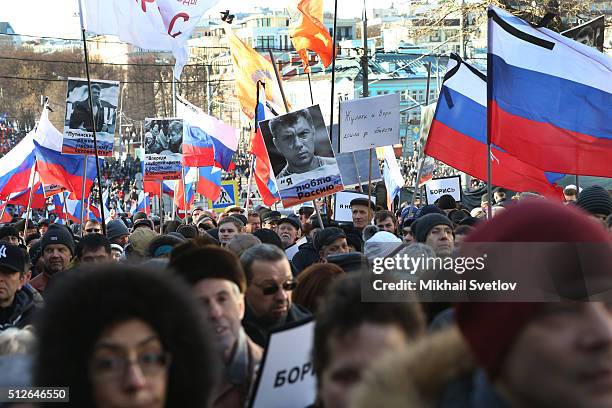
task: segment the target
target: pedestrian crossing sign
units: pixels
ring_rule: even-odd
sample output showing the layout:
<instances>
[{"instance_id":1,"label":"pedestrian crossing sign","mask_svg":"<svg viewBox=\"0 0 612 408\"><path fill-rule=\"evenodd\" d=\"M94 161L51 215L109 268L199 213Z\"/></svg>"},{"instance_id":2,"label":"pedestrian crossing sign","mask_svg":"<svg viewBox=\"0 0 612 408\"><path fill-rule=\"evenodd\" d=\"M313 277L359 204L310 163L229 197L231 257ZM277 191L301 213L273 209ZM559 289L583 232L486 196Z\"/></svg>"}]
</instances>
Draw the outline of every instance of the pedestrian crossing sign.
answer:
<instances>
[{"instance_id":1,"label":"pedestrian crossing sign","mask_svg":"<svg viewBox=\"0 0 612 408\"><path fill-rule=\"evenodd\" d=\"M237 200L239 196L238 191L238 186L237 181L231 180L227 180L222 182L221 191L220 195L216 201L212 202L212 200L208 200L208 208L212 208L216 212L223 212L226 208L238 205Z\"/></svg>"}]
</instances>

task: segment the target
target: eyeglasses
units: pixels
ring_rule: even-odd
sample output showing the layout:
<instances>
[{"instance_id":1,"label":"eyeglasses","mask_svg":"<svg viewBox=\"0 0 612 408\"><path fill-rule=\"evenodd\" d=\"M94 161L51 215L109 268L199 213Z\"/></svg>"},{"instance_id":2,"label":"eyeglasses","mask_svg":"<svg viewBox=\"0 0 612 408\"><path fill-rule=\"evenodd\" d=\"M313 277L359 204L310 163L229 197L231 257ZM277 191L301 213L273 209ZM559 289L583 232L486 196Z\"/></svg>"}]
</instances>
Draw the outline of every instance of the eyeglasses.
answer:
<instances>
[{"instance_id":1,"label":"eyeglasses","mask_svg":"<svg viewBox=\"0 0 612 408\"><path fill-rule=\"evenodd\" d=\"M294 290L298 283L294 280L290 280L285 282L280 286L276 285L264 287L257 285L255 285L261 287L263 295L268 296L276 294L282 286L282 289L286 291L290 291Z\"/></svg>"},{"instance_id":2,"label":"eyeglasses","mask_svg":"<svg viewBox=\"0 0 612 408\"><path fill-rule=\"evenodd\" d=\"M84 230L88 233L100 233L101 231L101 229L93 228L88 229Z\"/></svg>"},{"instance_id":3,"label":"eyeglasses","mask_svg":"<svg viewBox=\"0 0 612 408\"><path fill-rule=\"evenodd\" d=\"M132 364L137 364L145 377L154 377L164 373L170 365L171 357L169 353L161 352L149 352L138 355L135 361L119 355L100 357L94 357L91 364L91 369L94 377L100 380L108 380L117 379L124 375Z\"/></svg>"}]
</instances>

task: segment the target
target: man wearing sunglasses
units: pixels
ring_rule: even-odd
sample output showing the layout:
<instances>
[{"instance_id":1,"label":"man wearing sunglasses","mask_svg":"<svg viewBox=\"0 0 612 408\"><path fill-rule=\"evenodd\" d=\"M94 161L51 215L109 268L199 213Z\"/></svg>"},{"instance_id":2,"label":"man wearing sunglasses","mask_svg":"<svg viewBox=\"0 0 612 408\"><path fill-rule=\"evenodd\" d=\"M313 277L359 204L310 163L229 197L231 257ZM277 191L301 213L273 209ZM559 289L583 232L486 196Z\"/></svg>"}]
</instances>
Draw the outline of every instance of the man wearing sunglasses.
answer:
<instances>
[{"instance_id":1,"label":"man wearing sunglasses","mask_svg":"<svg viewBox=\"0 0 612 408\"><path fill-rule=\"evenodd\" d=\"M273 329L302 320L310 316L310 313L298 305L292 304L291 297L292 291L296 286L286 254L278 247L268 244L260 244L247 249L240 257L247 281L247 288L245 293L246 309L242 324L248 336L258 345L265 347L269 332Z\"/></svg>"},{"instance_id":2,"label":"man wearing sunglasses","mask_svg":"<svg viewBox=\"0 0 612 408\"><path fill-rule=\"evenodd\" d=\"M94 219L91 219L86 222L84 231L84 235L98 233L96 234L101 234L102 232L102 227L99 221Z\"/></svg>"}]
</instances>

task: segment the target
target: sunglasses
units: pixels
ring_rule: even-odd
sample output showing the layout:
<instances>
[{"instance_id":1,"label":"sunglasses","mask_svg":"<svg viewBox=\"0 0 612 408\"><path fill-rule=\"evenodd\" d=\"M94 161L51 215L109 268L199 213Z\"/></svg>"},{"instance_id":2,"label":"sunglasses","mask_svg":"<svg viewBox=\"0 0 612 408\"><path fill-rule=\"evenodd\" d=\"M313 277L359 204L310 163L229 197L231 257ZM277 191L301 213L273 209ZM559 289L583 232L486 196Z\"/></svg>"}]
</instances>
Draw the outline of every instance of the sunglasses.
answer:
<instances>
[{"instance_id":1,"label":"sunglasses","mask_svg":"<svg viewBox=\"0 0 612 408\"><path fill-rule=\"evenodd\" d=\"M276 294L282 286L282 289L286 291L290 291L294 290L297 285L297 281L291 280L283 283L281 287L277 286L279 285L270 286L262 288L262 291L263 295L268 296Z\"/></svg>"},{"instance_id":2,"label":"sunglasses","mask_svg":"<svg viewBox=\"0 0 612 408\"><path fill-rule=\"evenodd\" d=\"M99 233L103 230L99 229L92 228L84 230L89 233Z\"/></svg>"}]
</instances>

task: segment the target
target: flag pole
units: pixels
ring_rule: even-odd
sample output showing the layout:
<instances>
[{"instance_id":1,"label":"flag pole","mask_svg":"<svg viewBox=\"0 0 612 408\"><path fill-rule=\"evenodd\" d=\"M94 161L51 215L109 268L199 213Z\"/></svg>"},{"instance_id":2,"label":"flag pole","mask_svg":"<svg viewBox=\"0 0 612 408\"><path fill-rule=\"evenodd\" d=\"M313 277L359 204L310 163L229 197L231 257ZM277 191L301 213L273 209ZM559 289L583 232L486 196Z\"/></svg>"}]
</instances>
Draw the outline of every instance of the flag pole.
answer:
<instances>
[{"instance_id":1,"label":"flag pole","mask_svg":"<svg viewBox=\"0 0 612 408\"><path fill-rule=\"evenodd\" d=\"M248 206L249 206L251 190L253 174L255 170L254 167L255 155L251 154L249 169L249 173L247 189L247 195L245 203L245 208L248 212ZM257 132L258 126L258 121L259 119L257 113L257 105L260 99L260 84L262 84L265 88L265 84L258 80L256 86L257 87L256 92L257 103L255 108L254 117L254 131Z\"/></svg>"},{"instance_id":2,"label":"flag pole","mask_svg":"<svg viewBox=\"0 0 612 408\"><path fill-rule=\"evenodd\" d=\"M87 170L87 161L88 157L86 154L84 157L84 168L83 173L82 188L81 209L80 220L81 237L82 239L83 235L84 229L83 231L84 223L85 201L86 176Z\"/></svg>"},{"instance_id":3,"label":"flag pole","mask_svg":"<svg viewBox=\"0 0 612 408\"><path fill-rule=\"evenodd\" d=\"M94 147L96 164L97 180L99 195L99 199L101 203L103 202L102 195L101 177L96 130L96 121L94 116L92 94L88 55L86 36L86 31L84 25L83 14L81 0L78 0L80 23L81 28L83 45L88 91L88 98L90 111L91 115ZM102 222L102 232L105 236L106 232L105 215L103 205L100 209ZM86 177L86 165L85 167L85 173L83 174L84 180ZM87 162L87 155L86 157L85 162Z\"/></svg>"},{"instance_id":4,"label":"flag pole","mask_svg":"<svg viewBox=\"0 0 612 408\"><path fill-rule=\"evenodd\" d=\"M308 66L307 76L309 88L310 94L311 104L314 105L314 102L313 93L311 80L310 69Z\"/></svg>"},{"instance_id":5,"label":"flag pole","mask_svg":"<svg viewBox=\"0 0 612 408\"><path fill-rule=\"evenodd\" d=\"M68 222L68 216L67 201L66 192L64 191L62 191L63 200L64 212L64 219L66 226Z\"/></svg>"},{"instance_id":6,"label":"flag pole","mask_svg":"<svg viewBox=\"0 0 612 408\"><path fill-rule=\"evenodd\" d=\"M160 234L163 234L164 217L163 202L163 180L160 180L160 190L159 201L160 221Z\"/></svg>"},{"instance_id":7,"label":"flag pole","mask_svg":"<svg viewBox=\"0 0 612 408\"><path fill-rule=\"evenodd\" d=\"M6 206L7 208L8 203L5 202L3 206L2 210L0 214L0 220L2 219L6 211Z\"/></svg>"},{"instance_id":8,"label":"flag pole","mask_svg":"<svg viewBox=\"0 0 612 408\"><path fill-rule=\"evenodd\" d=\"M417 164L418 168L414 185L414 188L409 210L408 217L411 217L414 204L416 197L417 190L420 190L419 183L421 173L424 161L425 161L424 146L422 148L419 146L417 153ZM426 85L425 106L427 107L429 104L429 99L431 79L431 64L429 61L427 64L427 72L428 72ZM423 154L420 153L423 148ZM407 139L403 142L406 143ZM406 134L407 136L407 129Z\"/></svg>"},{"instance_id":9,"label":"flag pole","mask_svg":"<svg viewBox=\"0 0 612 408\"><path fill-rule=\"evenodd\" d=\"M35 166L32 166L29 183L30 187L28 202L28 204L26 214L26 219L23 234L24 232L24 240L26 233L30 217L30 213L33 196L33 187L35 176L36 170Z\"/></svg>"},{"instance_id":10,"label":"flag pole","mask_svg":"<svg viewBox=\"0 0 612 408\"><path fill-rule=\"evenodd\" d=\"M491 103L493 95L493 75L492 42L492 28L491 17L489 16L487 26L487 105L487 173L487 218L492 219L492 166L491 153L492 125L492 119L493 113L491 107Z\"/></svg>"},{"instance_id":11,"label":"flag pole","mask_svg":"<svg viewBox=\"0 0 612 408\"><path fill-rule=\"evenodd\" d=\"M280 78L280 75L277 68L275 61L274 56L271 50L268 50L274 70L277 82L279 86L285 109L286 113L289 113L289 107ZM317 217L322 229L324 229L322 218L319 210L317 206L316 200L312 200L313 205L316 211ZM333 106L332 109L333 112Z\"/></svg>"},{"instance_id":12,"label":"flag pole","mask_svg":"<svg viewBox=\"0 0 612 408\"><path fill-rule=\"evenodd\" d=\"M335 78L336 54L336 42L337 22L337 18L338 0L334 0L334 12L332 44L331 83L331 92L330 115L330 129L333 129L334 107ZM337 153L340 153L340 137L338 137L338 142Z\"/></svg>"},{"instance_id":13,"label":"flag pole","mask_svg":"<svg viewBox=\"0 0 612 408\"><path fill-rule=\"evenodd\" d=\"M372 189L371 187L372 183L372 163L373 149L371 146L369 149L369 161L368 182L368 218L370 218L372 214L372 210L370 205L371 201L371 197Z\"/></svg>"},{"instance_id":14,"label":"flag pole","mask_svg":"<svg viewBox=\"0 0 612 408\"><path fill-rule=\"evenodd\" d=\"M183 194L184 214L183 221L186 225L187 223L187 216L188 212L187 203L187 195L185 177L184 167L182 167L182 174Z\"/></svg>"}]
</instances>

